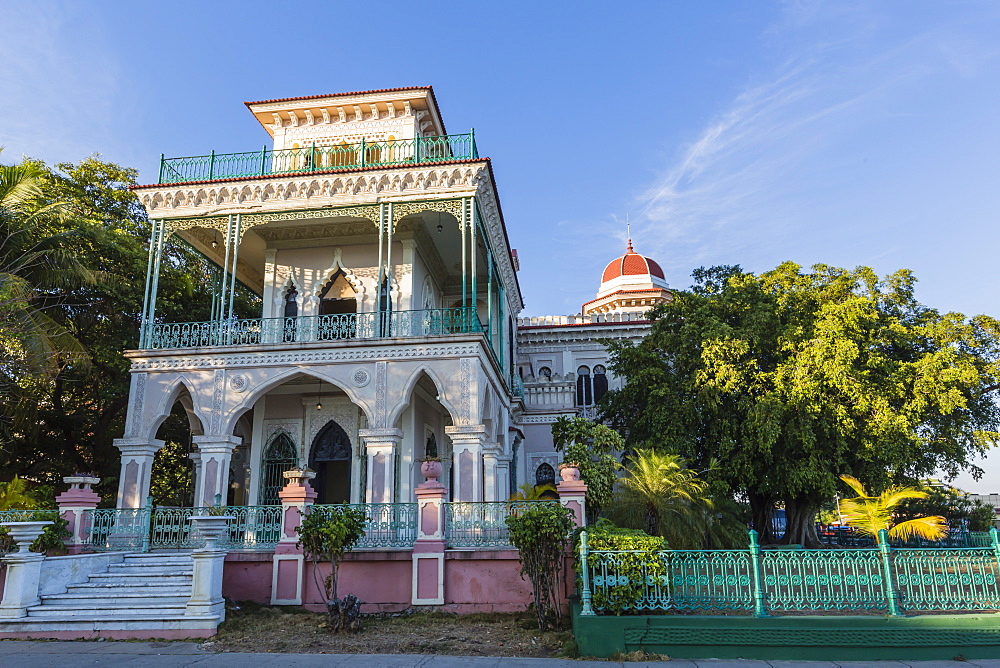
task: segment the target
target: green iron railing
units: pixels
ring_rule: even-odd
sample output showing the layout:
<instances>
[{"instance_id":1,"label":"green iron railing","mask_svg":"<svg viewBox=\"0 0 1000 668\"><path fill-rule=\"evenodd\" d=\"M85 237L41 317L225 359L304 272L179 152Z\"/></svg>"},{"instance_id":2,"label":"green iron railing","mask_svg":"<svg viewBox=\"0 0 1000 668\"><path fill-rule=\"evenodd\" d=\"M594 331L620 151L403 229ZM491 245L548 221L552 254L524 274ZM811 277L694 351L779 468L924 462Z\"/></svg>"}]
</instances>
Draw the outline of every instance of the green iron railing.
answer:
<instances>
[{"instance_id":1,"label":"green iron railing","mask_svg":"<svg viewBox=\"0 0 1000 668\"><path fill-rule=\"evenodd\" d=\"M913 537L904 541L890 539L891 546L901 548L943 548L988 547L992 545L989 531L977 532L955 530L943 539L934 541ZM833 547L876 547L876 542L872 537L863 535L845 527L834 529L825 529L818 532L819 539L824 544Z\"/></svg>"},{"instance_id":2,"label":"green iron railing","mask_svg":"<svg viewBox=\"0 0 1000 668\"><path fill-rule=\"evenodd\" d=\"M190 348L229 345L249 345L356 340L395 337L409 338L483 332L484 328L474 308L468 307L309 316L290 318L258 318L186 323L154 323L146 326L143 349Z\"/></svg>"},{"instance_id":3,"label":"green iron railing","mask_svg":"<svg viewBox=\"0 0 1000 668\"><path fill-rule=\"evenodd\" d=\"M920 549L891 547L883 531L876 549L829 550L761 550L753 530L748 550L634 552L587 549L586 532L581 535L580 556L583 614L612 611L682 611L745 610L761 617L773 612L854 611L883 611L895 617L909 611L1000 610L1000 535L992 529L989 547Z\"/></svg>"},{"instance_id":4,"label":"green iron railing","mask_svg":"<svg viewBox=\"0 0 1000 668\"><path fill-rule=\"evenodd\" d=\"M518 397L524 397L524 388L523 381L517 373L513 373L511 377L511 392L513 396Z\"/></svg>"},{"instance_id":5,"label":"green iron railing","mask_svg":"<svg viewBox=\"0 0 1000 668\"><path fill-rule=\"evenodd\" d=\"M192 549L205 545L192 527L189 517L220 513L233 517L229 522L227 535L217 543L220 548L231 551L252 550L273 550L280 538L282 515L282 506L233 506L205 508L156 508L149 505L135 509L97 509L86 512L83 519L87 537L86 546L93 551L146 551L158 549Z\"/></svg>"},{"instance_id":6,"label":"green iron railing","mask_svg":"<svg viewBox=\"0 0 1000 668\"><path fill-rule=\"evenodd\" d=\"M417 503L372 503L370 504L340 504L335 506L323 505L312 506L310 512L323 512L324 508L343 507L359 509L364 511L368 520L363 538L355 545L354 549L412 548L417 535Z\"/></svg>"},{"instance_id":7,"label":"green iron railing","mask_svg":"<svg viewBox=\"0 0 1000 668\"><path fill-rule=\"evenodd\" d=\"M445 503L445 540L449 547L510 547L509 532L506 522L508 516L517 514L519 510L531 507L536 503L559 505L557 501L508 501L504 502L453 502Z\"/></svg>"},{"instance_id":8,"label":"green iron railing","mask_svg":"<svg viewBox=\"0 0 1000 668\"><path fill-rule=\"evenodd\" d=\"M352 170L369 167L409 165L463 159L479 158L474 131L463 134L422 137L406 140L376 141L364 140L353 144L315 145L299 148L272 150L265 147L258 151L222 154L213 152L208 155L172 158L161 157L158 183L162 184L217 180L257 176Z\"/></svg>"}]
</instances>

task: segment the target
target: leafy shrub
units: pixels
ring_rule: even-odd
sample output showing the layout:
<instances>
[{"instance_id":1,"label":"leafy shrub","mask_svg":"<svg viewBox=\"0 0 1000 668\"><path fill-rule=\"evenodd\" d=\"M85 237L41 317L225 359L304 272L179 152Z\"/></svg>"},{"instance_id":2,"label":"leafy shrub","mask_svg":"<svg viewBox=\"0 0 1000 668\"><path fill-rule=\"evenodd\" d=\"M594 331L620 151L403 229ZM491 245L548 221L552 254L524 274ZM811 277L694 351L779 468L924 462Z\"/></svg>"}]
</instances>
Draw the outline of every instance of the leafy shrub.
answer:
<instances>
[{"instance_id":1,"label":"leafy shrub","mask_svg":"<svg viewBox=\"0 0 1000 668\"><path fill-rule=\"evenodd\" d=\"M645 589L647 578L664 578L668 572L668 547L664 538L649 535L642 530L622 528L605 519L600 519L597 523L586 528L588 543L588 565L591 577L600 576L606 578L604 586L592 589L592 600L594 607L619 615L626 611L635 610ZM575 547L577 576L582 578L582 562L580 558L580 543L578 539Z\"/></svg>"},{"instance_id":2,"label":"leafy shrub","mask_svg":"<svg viewBox=\"0 0 1000 668\"><path fill-rule=\"evenodd\" d=\"M315 508L303 516L301 525L296 529L299 536L297 544L312 563L314 576L318 588L324 592L327 603L334 599L337 589L337 575L342 557L363 537L367 521L366 513L362 510L344 505ZM331 563L331 572L320 585L318 565L320 561ZM331 621L334 621L331 608Z\"/></svg>"},{"instance_id":3,"label":"leafy shrub","mask_svg":"<svg viewBox=\"0 0 1000 668\"><path fill-rule=\"evenodd\" d=\"M532 584L534 605L539 627L543 630L559 628L563 622L558 597L564 581L564 568L568 538L575 525L570 510L554 503L536 503L521 508L507 517L506 522L510 532L511 543L518 548L522 579L527 575Z\"/></svg>"}]
</instances>

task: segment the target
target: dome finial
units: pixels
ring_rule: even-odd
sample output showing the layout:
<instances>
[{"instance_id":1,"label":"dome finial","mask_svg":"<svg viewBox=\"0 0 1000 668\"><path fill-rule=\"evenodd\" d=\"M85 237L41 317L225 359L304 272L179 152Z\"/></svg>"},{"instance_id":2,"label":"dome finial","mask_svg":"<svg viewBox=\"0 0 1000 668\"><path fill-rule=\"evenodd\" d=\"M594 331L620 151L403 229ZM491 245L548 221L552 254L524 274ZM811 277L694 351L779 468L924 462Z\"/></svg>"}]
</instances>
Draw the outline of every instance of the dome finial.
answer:
<instances>
[{"instance_id":1,"label":"dome finial","mask_svg":"<svg viewBox=\"0 0 1000 668\"><path fill-rule=\"evenodd\" d=\"M626 217L627 225L627 252L632 253L634 252L631 239L630 228L629 216L627 213Z\"/></svg>"}]
</instances>

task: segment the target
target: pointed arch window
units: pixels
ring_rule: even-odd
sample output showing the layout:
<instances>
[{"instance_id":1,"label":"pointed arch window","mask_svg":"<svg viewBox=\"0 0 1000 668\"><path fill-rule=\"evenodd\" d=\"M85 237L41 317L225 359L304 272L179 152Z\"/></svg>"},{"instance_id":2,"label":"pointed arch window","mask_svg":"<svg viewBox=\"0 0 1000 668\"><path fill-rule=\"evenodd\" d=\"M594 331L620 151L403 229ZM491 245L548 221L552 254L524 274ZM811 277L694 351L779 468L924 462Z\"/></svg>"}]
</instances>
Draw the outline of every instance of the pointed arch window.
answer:
<instances>
[{"instance_id":1,"label":"pointed arch window","mask_svg":"<svg viewBox=\"0 0 1000 668\"><path fill-rule=\"evenodd\" d=\"M297 457L296 448L290 436L284 432L278 432L271 439L263 453L261 471L261 483L258 498L258 505L281 505L278 493L284 485L283 473L297 465Z\"/></svg>"}]
</instances>

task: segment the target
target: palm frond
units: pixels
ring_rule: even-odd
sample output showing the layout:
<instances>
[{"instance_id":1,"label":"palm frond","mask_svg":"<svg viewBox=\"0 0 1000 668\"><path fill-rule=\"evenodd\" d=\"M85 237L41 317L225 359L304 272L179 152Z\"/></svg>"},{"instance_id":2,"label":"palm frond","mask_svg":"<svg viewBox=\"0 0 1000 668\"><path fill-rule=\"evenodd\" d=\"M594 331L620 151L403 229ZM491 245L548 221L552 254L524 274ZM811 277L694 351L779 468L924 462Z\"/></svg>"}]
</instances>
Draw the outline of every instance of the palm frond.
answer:
<instances>
[{"instance_id":1,"label":"palm frond","mask_svg":"<svg viewBox=\"0 0 1000 668\"><path fill-rule=\"evenodd\" d=\"M889 530L889 536L894 539L905 540L912 537L917 537L933 541L941 540L948 535L948 527L946 519L941 516L926 516L898 523Z\"/></svg>"}]
</instances>

